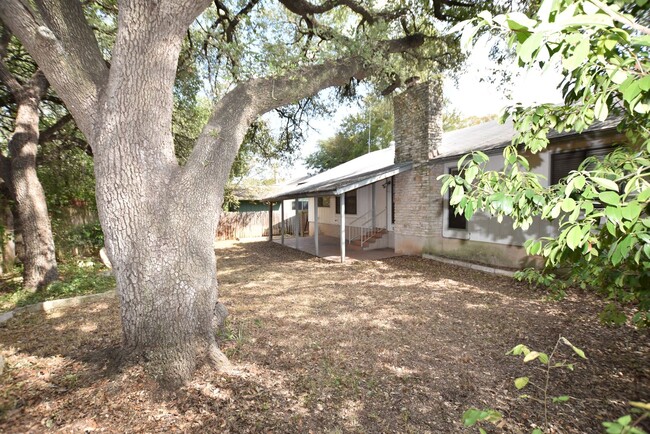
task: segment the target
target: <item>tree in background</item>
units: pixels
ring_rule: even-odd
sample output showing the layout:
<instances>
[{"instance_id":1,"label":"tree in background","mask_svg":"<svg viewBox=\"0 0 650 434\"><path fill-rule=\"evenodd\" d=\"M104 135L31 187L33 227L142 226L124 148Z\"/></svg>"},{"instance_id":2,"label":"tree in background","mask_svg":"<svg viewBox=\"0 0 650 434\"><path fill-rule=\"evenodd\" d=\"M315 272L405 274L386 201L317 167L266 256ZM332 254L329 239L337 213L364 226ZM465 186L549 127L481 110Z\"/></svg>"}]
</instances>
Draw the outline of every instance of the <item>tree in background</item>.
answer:
<instances>
[{"instance_id":1,"label":"tree in background","mask_svg":"<svg viewBox=\"0 0 650 434\"><path fill-rule=\"evenodd\" d=\"M345 118L335 135L318 143L318 150L307 157L305 161L307 166L319 172L330 169L360 156L366 153L388 147L393 139L393 115L392 106L389 99L374 99L370 98L366 104L367 109L359 113L351 115Z\"/></svg>"},{"instance_id":2,"label":"tree in background","mask_svg":"<svg viewBox=\"0 0 650 434\"><path fill-rule=\"evenodd\" d=\"M366 153L388 147L393 140L393 130L394 118L391 101L387 98L377 99L370 97L366 104L367 109L363 112L351 115L345 118L335 135L318 143L318 150L306 157L305 162L307 166L320 172L330 169L360 156ZM443 131L450 131L482 123L496 118L496 116L470 117L464 117L446 101L446 109L443 114Z\"/></svg>"},{"instance_id":3,"label":"tree in background","mask_svg":"<svg viewBox=\"0 0 650 434\"><path fill-rule=\"evenodd\" d=\"M617 303L635 302L639 309L632 319L639 325L650 323L650 119L650 28L640 23L647 23L649 16L646 1L544 0L533 19L518 13L493 16L488 12L480 13L479 18L460 25L463 44L470 44L476 32L485 27L506 36L521 66L562 69L565 76L562 86L565 104L560 106L546 104L535 107L510 107L502 118L512 117L517 132L512 144L503 151L505 166L501 171L486 171L487 156L479 151L465 157L457 163L461 171L457 176L443 175L443 192L451 190L450 202L469 219L477 210L486 211L501 220L505 215L512 218L514 227L528 228L535 217L559 221L560 229L558 236L528 241L525 246L528 254L542 256L547 261L544 275L530 269L525 276L533 281L560 285L575 284L604 292L612 301L603 314L604 319L621 322L627 319L617 307ZM602 160L591 157L557 184L546 187L540 176L530 171L528 160L519 152L522 148L533 153L543 151L548 145L547 135L552 131L583 131L596 121L617 121L619 130L628 138ZM556 275L562 276L563 283L557 283Z\"/></svg>"},{"instance_id":4,"label":"tree in background","mask_svg":"<svg viewBox=\"0 0 650 434\"><path fill-rule=\"evenodd\" d=\"M4 189L14 205L22 237L22 248L20 258L23 265L23 289L34 291L47 285L58 277L56 258L52 231L43 189L37 175L36 164L40 130L39 121L39 107L48 90L49 85L42 71L27 59L19 44L12 40L12 34L3 25L0 40L0 81L4 88L5 96L13 102L12 107L3 106L4 115L12 118L14 124L7 144L8 156L0 155L0 177L5 185ZM69 119L61 118L58 122L65 124Z\"/></svg>"}]
</instances>

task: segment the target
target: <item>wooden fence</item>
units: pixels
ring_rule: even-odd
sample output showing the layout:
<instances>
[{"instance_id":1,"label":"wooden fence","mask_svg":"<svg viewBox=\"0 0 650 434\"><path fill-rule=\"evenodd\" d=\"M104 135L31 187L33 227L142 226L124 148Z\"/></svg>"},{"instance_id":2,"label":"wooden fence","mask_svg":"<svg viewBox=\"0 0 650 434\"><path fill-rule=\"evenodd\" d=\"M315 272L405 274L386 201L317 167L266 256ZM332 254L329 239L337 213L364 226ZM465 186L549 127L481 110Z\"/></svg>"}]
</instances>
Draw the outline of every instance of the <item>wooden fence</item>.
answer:
<instances>
[{"instance_id":1,"label":"wooden fence","mask_svg":"<svg viewBox=\"0 0 650 434\"><path fill-rule=\"evenodd\" d=\"M219 240L231 240L245 238L268 237L269 231L268 227L269 223L269 216L268 211L251 211L249 212L222 212L219 222L216 238ZM281 211L273 211L273 232L274 236L281 234ZM292 235L295 227L295 216L285 217L285 234ZM301 215L302 231L306 233L308 230L307 213L302 211Z\"/></svg>"}]
</instances>

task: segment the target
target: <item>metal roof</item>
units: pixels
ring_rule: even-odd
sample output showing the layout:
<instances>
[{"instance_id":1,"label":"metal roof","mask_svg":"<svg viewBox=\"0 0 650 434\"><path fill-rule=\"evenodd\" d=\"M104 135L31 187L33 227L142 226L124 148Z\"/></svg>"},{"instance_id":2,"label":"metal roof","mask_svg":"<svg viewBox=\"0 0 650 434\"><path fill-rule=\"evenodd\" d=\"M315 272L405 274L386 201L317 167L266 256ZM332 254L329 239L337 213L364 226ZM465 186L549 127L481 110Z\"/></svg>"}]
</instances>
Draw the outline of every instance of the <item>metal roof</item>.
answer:
<instances>
[{"instance_id":1,"label":"metal roof","mask_svg":"<svg viewBox=\"0 0 650 434\"><path fill-rule=\"evenodd\" d=\"M280 200L304 197L338 195L381 180L411 169L413 163L394 164L394 146L371 152L311 177L292 181L280 192L265 199L269 200Z\"/></svg>"}]
</instances>

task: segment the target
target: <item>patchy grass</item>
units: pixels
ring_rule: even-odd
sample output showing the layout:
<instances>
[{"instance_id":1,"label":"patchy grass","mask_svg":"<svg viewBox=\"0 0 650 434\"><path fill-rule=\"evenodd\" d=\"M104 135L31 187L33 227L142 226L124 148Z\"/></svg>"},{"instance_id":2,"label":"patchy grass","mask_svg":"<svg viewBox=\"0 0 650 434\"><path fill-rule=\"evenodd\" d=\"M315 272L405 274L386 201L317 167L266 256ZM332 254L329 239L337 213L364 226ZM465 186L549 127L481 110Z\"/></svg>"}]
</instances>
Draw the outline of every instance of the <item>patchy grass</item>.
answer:
<instances>
[{"instance_id":1,"label":"patchy grass","mask_svg":"<svg viewBox=\"0 0 650 434\"><path fill-rule=\"evenodd\" d=\"M60 280L52 283L45 289L32 293L21 289L22 278L18 272L2 276L0 280L0 312L8 311L15 308L44 301L104 292L115 288L115 280L105 267L87 259L64 263L59 263Z\"/></svg>"},{"instance_id":2,"label":"patchy grass","mask_svg":"<svg viewBox=\"0 0 650 434\"><path fill-rule=\"evenodd\" d=\"M553 372L550 394L571 396L569 403L551 406L550 420L555 434L602 433L602 423L628 413L628 400L650 401L650 339L647 332L628 327L605 327L596 318L604 303L589 293L570 293L563 303L545 301L542 295L513 280L412 257L393 258L377 262L331 263L274 244L265 243L225 244L218 250L220 294L232 314L218 337L235 368L229 372L216 372L204 366L187 386L172 394L164 393L137 365L115 369L111 361L119 346L121 335L117 302L103 301L68 310L24 315L0 327L0 351L7 363L0 390L0 432L118 432L169 433L175 432L288 433L475 433L461 424L461 414L469 408L494 408L506 417L501 433L528 433L544 419L542 405L521 400L512 379L536 374L533 366L505 353L519 342L548 352L561 333L586 352L588 359L576 364L574 372Z\"/></svg>"}]
</instances>

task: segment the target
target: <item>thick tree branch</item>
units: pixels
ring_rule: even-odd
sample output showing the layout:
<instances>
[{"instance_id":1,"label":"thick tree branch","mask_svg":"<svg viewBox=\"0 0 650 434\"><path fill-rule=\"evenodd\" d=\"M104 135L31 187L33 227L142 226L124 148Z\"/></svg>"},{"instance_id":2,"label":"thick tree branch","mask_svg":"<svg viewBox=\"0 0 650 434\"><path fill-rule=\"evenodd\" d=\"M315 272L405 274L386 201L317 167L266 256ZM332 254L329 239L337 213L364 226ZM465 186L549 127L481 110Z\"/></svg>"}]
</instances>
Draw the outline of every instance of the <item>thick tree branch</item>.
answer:
<instances>
[{"instance_id":1,"label":"thick tree branch","mask_svg":"<svg viewBox=\"0 0 650 434\"><path fill-rule=\"evenodd\" d=\"M68 113L59 119L52 125L46 129L40 132L39 141L40 145L46 143L54 139L57 133L67 125L73 120L72 115Z\"/></svg>"},{"instance_id":2,"label":"thick tree branch","mask_svg":"<svg viewBox=\"0 0 650 434\"><path fill-rule=\"evenodd\" d=\"M279 107L285 106L315 94L328 87L346 85L352 78L360 80L375 72L378 67L369 66L359 55L310 66L292 72L284 76L254 79L239 85L223 97L215 106L213 113L198 139L197 144L185 167L181 169L181 178L178 183L183 188L201 188L210 191L210 187L218 188L225 184L230 168L249 125L260 115ZM408 51L418 48L424 43L424 36L419 34L396 40L383 41L377 48L387 54Z\"/></svg>"},{"instance_id":3,"label":"thick tree branch","mask_svg":"<svg viewBox=\"0 0 650 434\"><path fill-rule=\"evenodd\" d=\"M296 14L302 16L321 14L329 11L340 6L345 6L361 16L363 20L371 24L375 22L376 16L369 10L352 0L326 0L323 4L319 5L313 4L306 0L279 0L287 9Z\"/></svg>"}]
</instances>

